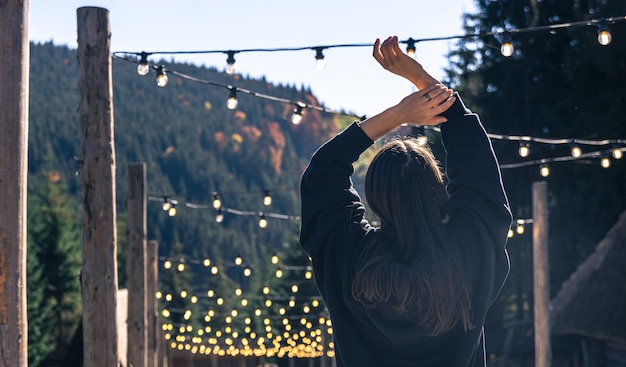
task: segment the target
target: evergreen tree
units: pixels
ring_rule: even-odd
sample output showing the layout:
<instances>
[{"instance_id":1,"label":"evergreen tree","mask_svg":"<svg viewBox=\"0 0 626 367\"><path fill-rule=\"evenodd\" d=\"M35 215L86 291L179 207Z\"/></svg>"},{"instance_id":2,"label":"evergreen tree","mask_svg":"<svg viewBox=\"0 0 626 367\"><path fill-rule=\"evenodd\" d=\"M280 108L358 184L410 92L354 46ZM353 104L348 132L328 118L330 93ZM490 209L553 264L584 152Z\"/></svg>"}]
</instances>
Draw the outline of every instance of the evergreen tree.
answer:
<instances>
[{"instance_id":1,"label":"evergreen tree","mask_svg":"<svg viewBox=\"0 0 626 367\"><path fill-rule=\"evenodd\" d=\"M81 300L79 279L81 264L81 251L75 206L67 194L67 189L58 171L49 170L45 179L34 185L29 194L29 215L28 228L29 256L29 273L33 278L29 280L29 295L28 299L29 309L33 312L28 316L47 325L32 331L42 334L31 341L37 343L48 339L48 345L38 350L48 350L55 348L62 352L66 347L80 319ZM42 335L45 329L47 335Z\"/></svg>"},{"instance_id":2,"label":"evergreen tree","mask_svg":"<svg viewBox=\"0 0 626 367\"><path fill-rule=\"evenodd\" d=\"M620 102L626 70L626 23L609 24L614 40L609 46L598 45L596 24L548 31L510 32L516 51L508 58L500 54L500 45L504 40L501 31L546 26L551 24L584 21L626 14L626 3L619 0L558 1L554 0L478 0L476 4L478 13L465 15L465 29L467 34L499 33L494 36L462 39L450 54L451 64L446 82L459 91L470 108L479 112L488 132L506 135L525 135L548 138L579 138L596 139L623 138L626 134L626 128L622 121L626 106ZM536 166L503 170L503 178L515 218L532 218L532 182L547 180L549 193L550 231L549 235L551 292L553 296L581 261L589 254L626 207L626 162L615 160L609 170L601 168L597 158L551 165L551 175L544 179ZM492 326L500 326L507 321L532 317L532 236L528 234L510 238L508 247L512 262L511 275L490 317ZM517 155L517 142L493 141L500 163L516 163L523 160ZM569 147L532 145L529 160L569 155Z\"/></svg>"},{"instance_id":3,"label":"evergreen tree","mask_svg":"<svg viewBox=\"0 0 626 367\"><path fill-rule=\"evenodd\" d=\"M52 304L48 302L45 296L45 288L43 268L40 266L39 257L40 259L39 249L29 236L27 252L27 295L28 341L28 358L29 366L36 367L53 351L55 346L52 342L52 329L53 325L49 321L52 317ZM29 228L32 223L29 219Z\"/></svg>"}]
</instances>

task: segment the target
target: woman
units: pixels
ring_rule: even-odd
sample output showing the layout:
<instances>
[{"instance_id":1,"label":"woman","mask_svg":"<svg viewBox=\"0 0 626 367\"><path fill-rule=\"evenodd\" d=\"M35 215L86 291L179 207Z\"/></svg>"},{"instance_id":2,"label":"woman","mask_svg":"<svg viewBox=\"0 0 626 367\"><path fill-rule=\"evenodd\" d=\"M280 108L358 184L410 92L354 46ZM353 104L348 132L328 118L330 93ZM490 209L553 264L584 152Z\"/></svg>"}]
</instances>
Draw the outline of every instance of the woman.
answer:
<instances>
[{"instance_id":1,"label":"woman","mask_svg":"<svg viewBox=\"0 0 626 367\"><path fill-rule=\"evenodd\" d=\"M354 123L318 149L303 176L301 185L302 211L301 246L312 260L316 283L330 312L338 366L420 367L485 366L483 325L487 311L501 289L509 270L508 256L505 247L511 216L497 161L488 138L477 116L467 109L458 96L427 73L420 64L400 50L397 37L390 37L381 44L377 39L374 45L374 58L387 70L411 81L419 89L396 105L364 121ZM436 161L429 150L410 138L396 139L385 145L372 160L365 179L365 193L368 204L380 221L380 228L373 228L365 218L365 208L352 185L353 162L375 141L404 123L427 125L441 124L442 141L446 150L446 187Z\"/></svg>"}]
</instances>

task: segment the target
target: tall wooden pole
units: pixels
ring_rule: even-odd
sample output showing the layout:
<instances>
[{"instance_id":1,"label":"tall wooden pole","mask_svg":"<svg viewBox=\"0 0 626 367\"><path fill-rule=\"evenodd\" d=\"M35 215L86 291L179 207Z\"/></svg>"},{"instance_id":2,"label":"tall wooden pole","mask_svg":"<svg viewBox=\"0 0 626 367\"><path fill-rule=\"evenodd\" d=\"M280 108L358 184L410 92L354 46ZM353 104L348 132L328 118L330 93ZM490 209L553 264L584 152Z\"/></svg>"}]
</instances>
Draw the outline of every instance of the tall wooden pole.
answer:
<instances>
[{"instance_id":1,"label":"tall wooden pole","mask_svg":"<svg viewBox=\"0 0 626 367\"><path fill-rule=\"evenodd\" d=\"M128 365L136 367L147 367L148 322L147 307L147 246L146 242L147 234L146 210L147 206L146 181L146 169L145 164L131 164L128 168L127 226L128 236L127 266L128 312Z\"/></svg>"},{"instance_id":2,"label":"tall wooden pole","mask_svg":"<svg viewBox=\"0 0 626 367\"><path fill-rule=\"evenodd\" d=\"M117 269L117 259L115 185L115 161L112 74L110 50L110 30L108 10L94 7L82 7L77 10L78 36L78 84L80 96L79 113L81 128L81 198L83 263L81 276L83 313L84 367L113 367L118 365L116 318L116 302L118 282Z\"/></svg>"},{"instance_id":3,"label":"tall wooden pole","mask_svg":"<svg viewBox=\"0 0 626 367\"><path fill-rule=\"evenodd\" d=\"M547 182L535 182L533 185L533 242L534 308L535 352L535 367L550 367L551 363L551 348L549 318L549 282L548 249L548 218L547 195Z\"/></svg>"},{"instance_id":4,"label":"tall wooden pole","mask_svg":"<svg viewBox=\"0 0 626 367\"><path fill-rule=\"evenodd\" d=\"M28 14L28 0L21 1L0 1L0 99L2 106L0 110L0 202L2 206L0 213L0 367L27 367L27 344L26 281L26 204L28 125L29 65Z\"/></svg>"},{"instance_id":5,"label":"tall wooden pole","mask_svg":"<svg viewBox=\"0 0 626 367\"><path fill-rule=\"evenodd\" d=\"M147 329L148 341L147 348L148 360L147 367L158 367L159 356L161 352L160 343L162 330L159 326L158 317L158 311L156 297L156 293L158 286L158 242L154 241L149 241L147 245L147 286L146 290L147 298Z\"/></svg>"}]
</instances>

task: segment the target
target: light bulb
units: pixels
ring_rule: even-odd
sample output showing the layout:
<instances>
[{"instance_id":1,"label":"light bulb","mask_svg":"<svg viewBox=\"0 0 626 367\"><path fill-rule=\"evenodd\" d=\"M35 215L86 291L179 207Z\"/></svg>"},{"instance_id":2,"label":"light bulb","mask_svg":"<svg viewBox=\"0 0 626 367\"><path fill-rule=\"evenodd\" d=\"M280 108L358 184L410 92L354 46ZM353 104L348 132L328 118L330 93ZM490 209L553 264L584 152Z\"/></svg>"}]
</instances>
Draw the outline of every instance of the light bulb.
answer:
<instances>
[{"instance_id":1,"label":"light bulb","mask_svg":"<svg viewBox=\"0 0 626 367\"><path fill-rule=\"evenodd\" d=\"M540 166L540 174L542 177L546 177L549 176L550 172L549 167L546 165L544 164Z\"/></svg>"},{"instance_id":2,"label":"light bulb","mask_svg":"<svg viewBox=\"0 0 626 367\"><path fill-rule=\"evenodd\" d=\"M268 223L267 224L267 220L264 215L261 215L259 220L258 224L260 228L266 228Z\"/></svg>"},{"instance_id":3,"label":"light bulb","mask_svg":"<svg viewBox=\"0 0 626 367\"><path fill-rule=\"evenodd\" d=\"M277 278L281 278L283 277L283 273L282 269L278 268L277 269L275 273L276 277Z\"/></svg>"},{"instance_id":4,"label":"light bulb","mask_svg":"<svg viewBox=\"0 0 626 367\"><path fill-rule=\"evenodd\" d=\"M218 194L213 194L213 200L212 204L214 209L220 209L222 204Z\"/></svg>"},{"instance_id":5,"label":"light bulb","mask_svg":"<svg viewBox=\"0 0 626 367\"><path fill-rule=\"evenodd\" d=\"M168 83L168 78L166 73L163 68L163 66L160 66L157 72L156 82L158 87L165 87Z\"/></svg>"},{"instance_id":6,"label":"light bulb","mask_svg":"<svg viewBox=\"0 0 626 367\"><path fill-rule=\"evenodd\" d=\"M177 214L177 210L175 206L172 205L169 209L168 211L168 215L171 217L173 217Z\"/></svg>"},{"instance_id":7,"label":"light bulb","mask_svg":"<svg viewBox=\"0 0 626 367\"><path fill-rule=\"evenodd\" d=\"M235 69L234 66L235 60L234 56L235 52L233 51L228 51L227 54L228 55L227 60L227 64L226 73L230 75L233 74L234 74Z\"/></svg>"},{"instance_id":8,"label":"light bulb","mask_svg":"<svg viewBox=\"0 0 626 367\"><path fill-rule=\"evenodd\" d=\"M295 285L292 285L291 289L292 293L297 293L299 289L298 285L294 284Z\"/></svg>"},{"instance_id":9,"label":"light bulb","mask_svg":"<svg viewBox=\"0 0 626 367\"><path fill-rule=\"evenodd\" d=\"M221 209L218 209L216 215L215 219L217 223L222 223L224 218L224 217L223 213Z\"/></svg>"},{"instance_id":10,"label":"light bulb","mask_svg":"<svg viewBox=\"0 0 626 367\"><path fill-rule=\"evenodd\" d=\"M530 151L530 147L528 143L521 142L520 145L518 152L520 156L524 158L529 156Z\"/></svg>"},{"instance_id":11,"label":"light bulb","mask_svg":"<svg viewBox=\"0 0 626 367\"><path fill-rule=\"evenodd\" d=\"M508 238L512 238L514 236L514 232L511 228L510 230L509 228L507 236Z\"/></svg>"},{"instance_id":12,"label":"light bulb","mask_svg":"<svg viewBox=\"0 0 626 367\"><path fill-rule=\"evenodd\" d=\"M274 253L271 258L271 263L274 264L278 264L279 260L278 254Z\"/></svg>"},{"instance_id":13,"label":"light bulb","mask_svg":"<svg viewBox=\"0 0 626 367\"><path fill-rule=\"evenodd\" d=\"M251 268L249 267L245 267L243 271L243 275L246 277L250 277L251 275Z\"/></svg>"},{"instance_id":14,"label":"light bulb","mask_svg":"<svg viewBox=\"0 0 626 367\"><path fill-rule=\"evenodd\" d=\"M229 97L227 101L227 108L231 110L233 110L237 108L238 104L237 93L237 89L234 87L230 89L230 93Z\"/></svg>"},{"instance_id":15,"label":"light bulb","mask_svg":"<svg viewBox=\"0 0 626 367\"><path fill-rule=\"evenodd\" d=\"M164 201L162 205L162 209L165 211L167 211L171 208L171 204L167 198L164 198Z\"/></svg>"},{"instance_id":16,"label":"light bulb","mask_svg":"<svg viewBox=\"0 0 626 367\"><path fill-rule=\"evenodd\" d=\"M606 23L607 22L603 20L598 23L598 33L597 39L599 43L599 44L604 46L609 45L612 41L612 36L610 32Z\"/></svg>"},{"instance_id":17,"label":"light bulb","mask_svg":"<svg viewBox=\"0 0 626 367\"><path fill-rule=\"evenodd\" d=\"M295 109L294 108L294 113L292 114L291 119L292 124L297 125L302 122L303 116L302 117L303 106L300 104L299 103Z\"/></svg>"},{"instance_id":18,"label":"light bulb","mask_svg":"<svg viewBox=\"0 0 626 367\"><path fill-rule=\"evenodd\" d=\"M623 153L621 149L617 147L612 150L612 156L616 159L621 159L623 157Z\"/></svg>"},{"instance_id":19,"label":"light bulb","mask_svg":"<svg viewBox=\"0 0 626 367\"><path fill-rule=\"evenodd\" d=\"M266 207L267 206L271 205L272 201L272 197L270 196L269 191L266 191L263 199L263 203Z\"/></svg>"},{"instance_id":20,"label":"light bulb","mask_svg":"<svg viewBox=\"0 0 626 367\"><path fill-rule=\"evenodd\" d=\"M323 48L321 47L317 47L316 49L315 47L316 53L316 57L315 55L316 63L316 70L320 71L324 69L325 68L325 64L323 52Z\"/></svg>"},{"instance_id":21,"label":"light bulb","mask_svg":"<svg viewBox=\"0 0 626 367\"><path fill-rule=\"evenodd\" d=\"M612 165L611 164L610 158L606 157L603 157L601 160L601 166L604 168L608 168Z\"/></svg>"},{"instance_id":22,"label":"light bulb","mask_svg":"<svg viewBox=\"0 0 626 367\"><path fill-rule=\"evenodd\" d=\"M426 135L419 135L417 139L418 145L423 146L427 145L428 141L428 139Z\"/></svg>"},{"instance_id":23,"label":"light bulb","mask_svg":"<svg viewBox=\"0 0 626 367\"><path fill-rule=\"evenodd\" d=\"M524 233L524 229L525 229L523 224L518 224L516 228L516 232L521 235L522 234Z\"/></svg>"},{"instance_id":24,"label":"light bulb","mask_svg":"<svg viewBox=\"0 0 626 367\"><path fill-rule=\"evenodd\" d=\"M508 57L512 56L515 50L515 49L512 43L510 35L508 33L504 33L503 38L504 38L500 49L501 53L504 57Z\"/></svg>"},{"instance_id":25,"label":"light bulb","mask_svg":"<svg viewBox=\"0 0 626 367\"><path fill-rule=\"evenodd\" d=\"M239 255L235 257L234 263L237 267L238 266L242 265L243 259L242 261L241 255L240 257Z\"/></svg>"},{"instance_id":26,"label":"light bulb","mask_svg":"<svg viewBox=\"0 0 626 367\"><path fill-rule=\"evenodd\" d=\"M144 76L148 74L150 69L149 65L147 64L142 64L140 63L137 67L137 71L139 75Z\"/></svg>"},{"instance_id":27,"label":"light bulb","mask_svg":"<svg viewBox=\"0 0 626 367\"><path fill-rule=\"evenodd\" d=\"M407 47L406 51L409 56L413 58L415 58L415 52L416 50L415 45L416 41L414 39L410 38L407 41Z\"/></svg>"},{"instance_id":28,"label":"light bulb","mask_svg":"<svg viewBox=\"0 0 626 367\"><path fill-rule=\"evenodd\" d=\"M137 71L139 75L144 76L148 74L150 69L147 59L149 53L143 52L140 55L140 59L139 63L137 67Z\"/></svg>"},{"instance_id":29,"label":"light bulb","mask_svg":"<svg viewBox=\"0 0 626 367\"><path fill-rule=\"evenodd\" d=\"M582 154L582 149L577 145L572 145L571 149L571 153L572 157L579 158Z\"/></svg>"},{"instance_id":30,"label":"light bulb","mask_svg":"<svg viewBox=\"0 0 626 367\"><path fill-rule=\"evenodd\" d=\"M503 43L501 47L501 54L506 57L511 57L514 52L514 46L512 45L513 44L509 42L507 43Z\"/></svg>"}]
</instances>

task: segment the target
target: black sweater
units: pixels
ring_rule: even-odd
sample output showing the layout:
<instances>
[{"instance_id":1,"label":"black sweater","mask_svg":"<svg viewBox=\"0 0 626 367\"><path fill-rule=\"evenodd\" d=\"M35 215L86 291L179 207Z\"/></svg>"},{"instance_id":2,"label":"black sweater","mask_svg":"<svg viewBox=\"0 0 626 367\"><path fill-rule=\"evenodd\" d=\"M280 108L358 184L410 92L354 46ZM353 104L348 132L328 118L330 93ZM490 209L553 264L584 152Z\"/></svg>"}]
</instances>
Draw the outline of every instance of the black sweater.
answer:
<instances>
[{"instance_id":1,"label":"black sweater","mask_svg":"<svg viewBox=\"0 0 626 367\"><path fill-rule=\"evenodd\" d=\"M446 150L447 189L449 194L449 220L446 225L449 238L462 254L463 274L471 292L473 329L465 332L461 325L433 338L417 326L417 322L399 314L387 303L372 309L364 307L351 296L351 287L356 271L355 264L365 241L377 235L379 230L371 226L365 218L365 208L352 184L353 164L373 142L355 123L326 143L317 150L303 176L301 188L302 204L302 224L300 238L302 248L311 257L317 286L326 303L332 320L337 366L358 367L368 366L393 367L450 367L485 366L485 360L483 327L487 311L502 287L509 270L508 256L505 247L511 216L498 165L489 140L477 116L469 111L457 95L457 102L443 114L449 121L441 125L442 140Z\"/></svg>"}]
</instances>

